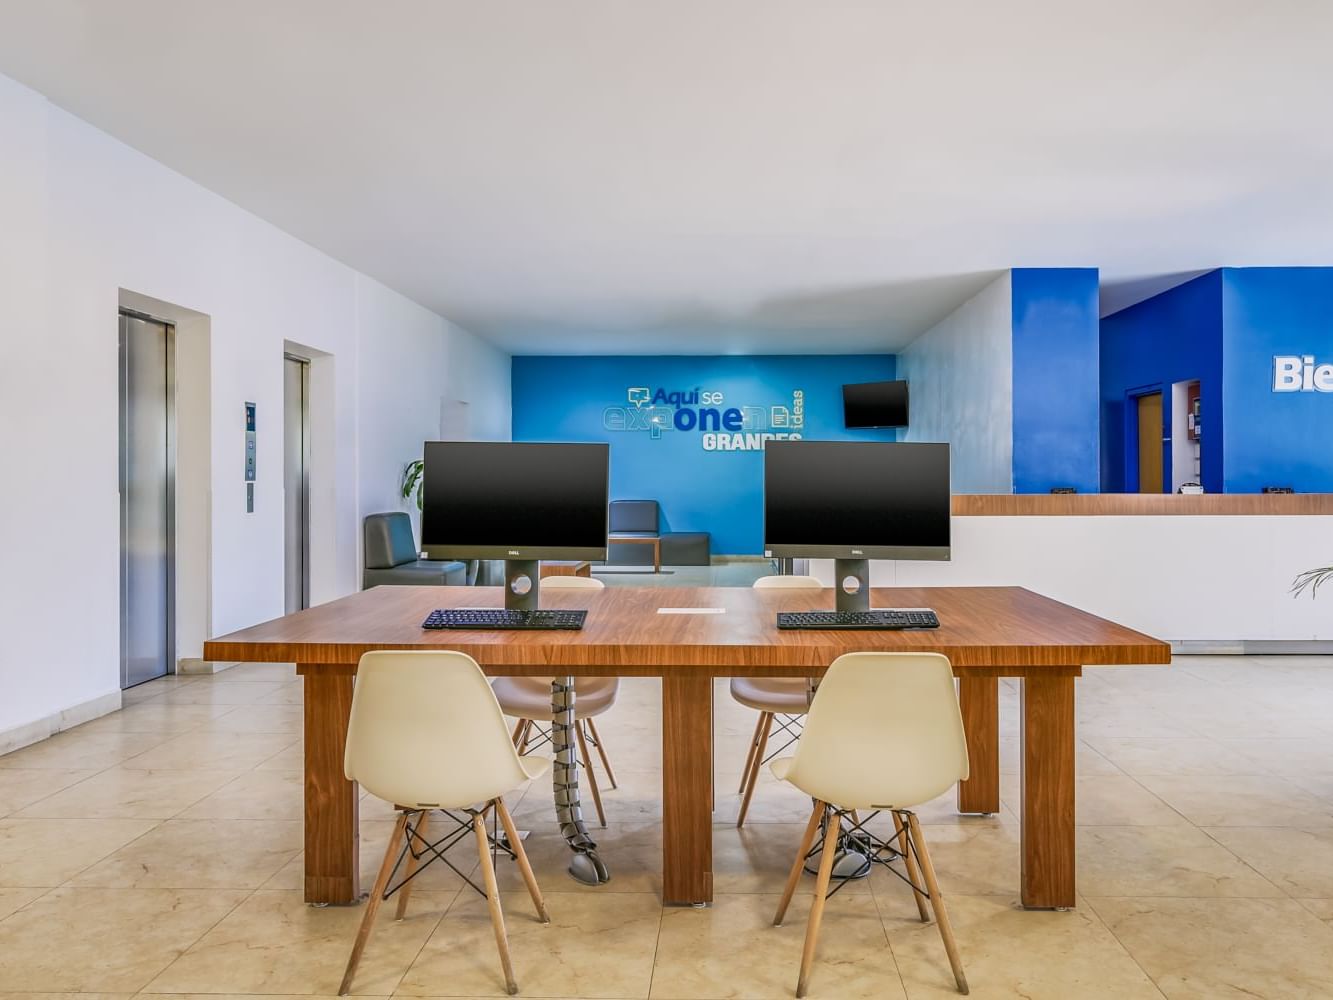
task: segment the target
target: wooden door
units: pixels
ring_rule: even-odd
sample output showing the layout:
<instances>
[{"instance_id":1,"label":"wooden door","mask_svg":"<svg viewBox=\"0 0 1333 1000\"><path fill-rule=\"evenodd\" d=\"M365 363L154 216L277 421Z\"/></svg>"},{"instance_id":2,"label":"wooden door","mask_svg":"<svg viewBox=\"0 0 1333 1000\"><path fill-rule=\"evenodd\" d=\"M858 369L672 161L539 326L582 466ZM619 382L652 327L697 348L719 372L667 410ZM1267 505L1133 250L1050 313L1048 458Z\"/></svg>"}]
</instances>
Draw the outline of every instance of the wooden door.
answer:
<instances>
[{"instance_id":1,"label":"wooden door","mask_svg":"<svg viewBox=\"0 0 1333 1000\"><path fill-rule=\"evenodd\" d=\"M1163 493L1163 405L1161 392L1137 397L1139 493Z\"/></svg>"}]
</instances>

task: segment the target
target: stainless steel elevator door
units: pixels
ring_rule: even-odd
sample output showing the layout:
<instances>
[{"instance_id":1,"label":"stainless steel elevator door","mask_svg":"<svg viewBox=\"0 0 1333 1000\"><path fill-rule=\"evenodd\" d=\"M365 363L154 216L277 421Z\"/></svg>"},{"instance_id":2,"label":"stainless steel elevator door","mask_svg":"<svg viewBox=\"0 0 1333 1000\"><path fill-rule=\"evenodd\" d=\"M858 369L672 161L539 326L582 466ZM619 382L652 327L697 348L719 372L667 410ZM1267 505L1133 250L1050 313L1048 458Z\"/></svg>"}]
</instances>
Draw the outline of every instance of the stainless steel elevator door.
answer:
<instances>
[{"instance_id":1,"label":"stainless steel elevator door","mask_svg":"<svg viewBox=\"0 0 1333 1000\"><path fill-rule=\"evenodd\" d=\"M174 612L174 335L169 325L122 313L119 318L120 430L119 478L121 523L121 678L124 689L171 672L175 656Z\"/></svg>"},{"instance_id":2,"label":"stainless steel elevator door","mask_svg":"<svg viewBox=\"0 0 1333 1000\"><path fill-rule=\"evenodd\" d=\"M308 425L309 361L288 355L284 359L284 519L285 601L286 614L309 607L309 430Z\"/></svg>"}]
</instances>

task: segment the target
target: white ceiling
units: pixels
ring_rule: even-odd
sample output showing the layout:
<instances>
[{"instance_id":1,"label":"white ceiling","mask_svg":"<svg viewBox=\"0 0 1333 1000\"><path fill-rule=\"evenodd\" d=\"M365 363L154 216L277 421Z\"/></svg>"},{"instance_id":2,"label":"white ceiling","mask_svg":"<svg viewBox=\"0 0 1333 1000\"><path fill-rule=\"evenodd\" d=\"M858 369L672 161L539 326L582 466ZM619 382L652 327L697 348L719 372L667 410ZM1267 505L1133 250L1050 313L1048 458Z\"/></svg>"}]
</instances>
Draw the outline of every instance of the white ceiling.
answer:
<instances>
[{"instance_id":1,"label":"white ceiling","mask_svg":"<svg viewBox=\"0 0 1333 1000\"><path fill-rule=\"evenodd\" d=\"M1322 0L1006 0L1002 3L649 0L0 0L0 69L63 107L339 259L517 353L697 353L895 350L1007 266L1101 266L1105 312L1213 265L1333 264L1332 4Z\"/></svg>"}]
</instances>

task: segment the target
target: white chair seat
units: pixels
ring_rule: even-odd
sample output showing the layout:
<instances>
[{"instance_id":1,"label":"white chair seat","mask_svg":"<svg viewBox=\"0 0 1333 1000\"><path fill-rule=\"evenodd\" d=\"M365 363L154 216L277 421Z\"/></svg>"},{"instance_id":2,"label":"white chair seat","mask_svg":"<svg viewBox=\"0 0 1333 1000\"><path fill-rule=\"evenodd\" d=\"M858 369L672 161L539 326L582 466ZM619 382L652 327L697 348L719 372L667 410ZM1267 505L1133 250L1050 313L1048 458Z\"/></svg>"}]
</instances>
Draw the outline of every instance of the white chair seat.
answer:
<instances>
[{"instance_id":1,"label":"white chair seat","mask_svg":"<svg viewBox=\"0 0 1333 1000\"><path fill-rule=\"evenodd\" d=\"M885 801L875 802L866 793L865 789L852 782L830 783L817 788L807 786L801 782L799 774L794 781L791 776L796 757L786 757L773 761L770 765L770 771L774 777L789 784L814 799L830 803L848 810L894 809L897 803Z\"/></svg>"},{"instance_id":2,"label":"white chair seat","mask_svg":"<svg viewBox=\"0 0 1333 1000\"><path fill-rule=\"evenodd\" d=\"M492 682L492 687L504 713L510 717L548 722L553 719L550 677L499 677ZM609 710L615 703L619 689L619 679L612 677L575 678L575 718L582 719L597 716Z\"/></svg>"},{"instance_id":3,"label":"white chair seat","mask_svg":"<svg viewBox=\"0 0 1333 1000\"><path fill-rule=\"evenodd\" d=\"M761 712L792 715L804 714L808 708L808 681L803 678L771 678L733 677L730 682L730 692L733 698L741 704Z\"/></svg>"}]
</instances>

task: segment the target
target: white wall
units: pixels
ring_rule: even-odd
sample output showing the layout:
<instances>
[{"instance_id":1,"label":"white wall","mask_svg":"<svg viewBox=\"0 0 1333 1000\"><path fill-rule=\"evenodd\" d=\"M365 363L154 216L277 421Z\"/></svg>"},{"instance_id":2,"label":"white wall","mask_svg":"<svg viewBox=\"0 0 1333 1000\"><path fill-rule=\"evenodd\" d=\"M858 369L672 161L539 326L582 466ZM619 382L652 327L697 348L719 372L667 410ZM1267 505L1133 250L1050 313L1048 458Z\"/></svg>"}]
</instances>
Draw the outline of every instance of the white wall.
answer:
<instances>
[{"instance_id":1,"label":"white wall","mask_svg":"<svg viewBox=\"0 0 1333 1000\"><path fill-rule=\"evenodd\" d=\"M1225 646L1241 641L1333 641L1329 596L1292 598L1289 586L1298 573L1312 566L1309 539L1333 537L1332 516L969 516L952 518L952 562L874 561L870 569L873 586L1020 586L1164 640ZM832 560L811 560L810 573L831 586Z\"/></svg>"},{"instance_id":2,"label":"white wall","mask_svg":"<svg viewBox=\"0 0 1333 1000\"><path fill-rule=\"evenodd\" d=\"M910 382L910 424L902 441L948 442L951 446L951 483L954 493L1012 493L1012 303L1010 274L1008 270L898 354L898 377Z\"/></svg>"},{"instance_id":3,"label":"white wall","mask_svg":"<svg viewBox=\"0 0 1333 1000\"><path fill-rule=\"evenodd\" d=\"M320 354L316 404L325 432L311 444L320 485L312 501L312 532L320 525L312 561L312 599L326 600L358 588L360 513L389 508L398 467L438 430L442 398L467 398L478 437L509 437L509 372L507 355L53 106L36 93L0 76L0 353L0 396L10 423L0 448L7 488L0 503L0 546L7 570L0 579L0 736L88 703L104 704L119 688L116 313L123 289L203 314L208 356L207 516L198 548L206 557L206 613L180 641L178 656L200 655L201 628L217 634L276 616L283 612L282 357L285 342L307 345ZM256 511L244 513L242 402L257 402L259 439Z\"/></svg>"},{"instance_id":4,"label":"white wall","mask_svg":"<svg viewBox=\"0 0 1333 1000\"><path fill-rule=\"evenodd\" d=\"M445 429L464 437L488 440L509 440L511 415L509 355L490 348L473 335L373 281L363 278L358 281L357 308L360 328L376 330L374 336L361 344L360 379L364 391L390 404L359 407L357 433L360 440L377 442L375 448L362 451L359 481L359 505L361 512L408 510L419 528L415 504L401 499L398 489L405 464L422 456L422 443L442 437L441 410L463 403L464 425Z\"/></svg>"}]
</instances>

